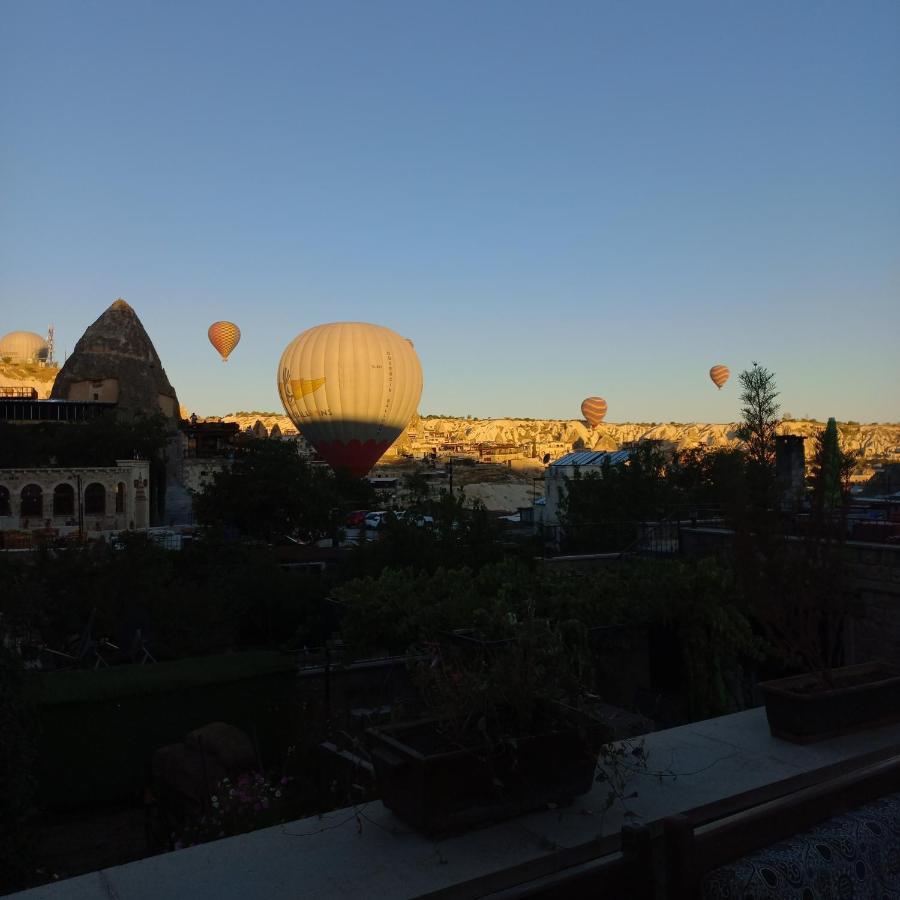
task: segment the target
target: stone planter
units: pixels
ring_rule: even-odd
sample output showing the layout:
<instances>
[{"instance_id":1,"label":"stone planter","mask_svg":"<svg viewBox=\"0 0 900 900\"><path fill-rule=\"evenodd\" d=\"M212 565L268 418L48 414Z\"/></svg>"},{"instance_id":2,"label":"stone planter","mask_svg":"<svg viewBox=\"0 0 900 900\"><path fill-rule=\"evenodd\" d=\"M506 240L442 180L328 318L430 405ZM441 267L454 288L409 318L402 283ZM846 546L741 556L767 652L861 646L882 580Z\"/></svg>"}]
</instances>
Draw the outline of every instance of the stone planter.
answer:
<instances>
[{"instance_id":1,"label":"stone planter","mask_svg":"<svg viewBox=\"0 0 900 900\"><path fill-rule=\"evenodd\" d=\"M455 748L441 735L436 718L367 730L381 800L401 819L427 835L451 833L479 823L507 818L551 803L563 805L592 788L599 748L606 734L602 723L591 719L578 724L561 719L542 733L501 742L490 747L467 749Z\"/></svg>"},{"instance_id":2,"label":"stone planter","mask_svg":"<svg viewBox=\"0 0 900 900\"><path fill-rule=\"evenodd\" d=\"M765 682L758 685L763 694L770 731L774 736L798 743L809 743L852 731L900 720L900 669L882 660L833 670L834 688L825 690L816 677L808 674Z\"/></svg>"}]
</instances>

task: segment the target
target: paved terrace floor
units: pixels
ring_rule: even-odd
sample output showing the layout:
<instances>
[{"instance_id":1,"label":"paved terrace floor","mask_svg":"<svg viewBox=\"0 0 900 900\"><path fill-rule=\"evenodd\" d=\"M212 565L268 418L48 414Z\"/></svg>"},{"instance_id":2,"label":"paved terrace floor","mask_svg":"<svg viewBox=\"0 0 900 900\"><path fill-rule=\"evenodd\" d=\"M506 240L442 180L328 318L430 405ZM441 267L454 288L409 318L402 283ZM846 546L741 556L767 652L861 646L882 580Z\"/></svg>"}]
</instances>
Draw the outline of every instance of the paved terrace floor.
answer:
<instances>
[{"instance_id":1,"label":"paved terrace floor","mask_svg":"<svg viewBox=\"0 0 900 900\"><path fill-rule=\"evenodd\" d=\"M600 812L606 792L600 783L565 809L541 811L435 842L415 834L378 801L355 809L349 808L95 872L14 895L22 900L183 900L264 897L268 900L303 898L408 898L438 892L445 897L484 896L484 877L617 833L626 821L650 822L672 814L875 751L900 745L900 725L892 725L801 747L770 736L762 707L647 735L648 770L678 773L676 778L635 775L631 785L639 794L629 805L636 817L626 819L616 807L604 816Z\"/></svg>"}]
</instances>

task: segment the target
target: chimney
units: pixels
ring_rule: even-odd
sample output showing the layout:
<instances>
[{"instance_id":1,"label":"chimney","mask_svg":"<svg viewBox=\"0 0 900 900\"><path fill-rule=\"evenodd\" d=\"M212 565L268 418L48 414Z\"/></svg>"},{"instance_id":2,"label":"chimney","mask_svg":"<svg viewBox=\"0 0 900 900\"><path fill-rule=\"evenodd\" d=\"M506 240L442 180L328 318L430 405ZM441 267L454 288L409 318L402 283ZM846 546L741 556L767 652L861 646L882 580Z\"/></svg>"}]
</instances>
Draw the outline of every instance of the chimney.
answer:
<instances>
[{"instance_id":1,"label":"chimney","mask_svg":"<svg viewBox=\"0 0 900 900\"><path fill-rule=\"evenodd\" d=\"M780 494L780 506L783 512L796 512L801 508L805 493L805 470L804 437L793 435L777 435L775 439L776 461L776 476Z\"/></svg>"}]
</instances>

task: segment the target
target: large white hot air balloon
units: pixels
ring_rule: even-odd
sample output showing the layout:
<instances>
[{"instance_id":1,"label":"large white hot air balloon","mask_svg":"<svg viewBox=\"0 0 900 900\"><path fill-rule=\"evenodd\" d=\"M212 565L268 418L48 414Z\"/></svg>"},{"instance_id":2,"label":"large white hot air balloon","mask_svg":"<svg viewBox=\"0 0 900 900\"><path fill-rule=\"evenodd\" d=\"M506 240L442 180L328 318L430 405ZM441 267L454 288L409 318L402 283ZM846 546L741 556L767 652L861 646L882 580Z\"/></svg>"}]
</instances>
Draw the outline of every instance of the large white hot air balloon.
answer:
<instances>
[{"instance_id":1,"label":"large white hot air balloon","mask_svg":"<svg viewBox=\"0 0 900 900\"><path fill-rule=\"evenodd\" d=\"M423 385L422 370L412 343L386 327L365 323L343 322L316 326L301 333L284 350L278 367L277 378L279 393L286 412L303 435L335 470L344 468L357 477L364 476L404 430L417 409Z\"/></svg>"}]
</instances>

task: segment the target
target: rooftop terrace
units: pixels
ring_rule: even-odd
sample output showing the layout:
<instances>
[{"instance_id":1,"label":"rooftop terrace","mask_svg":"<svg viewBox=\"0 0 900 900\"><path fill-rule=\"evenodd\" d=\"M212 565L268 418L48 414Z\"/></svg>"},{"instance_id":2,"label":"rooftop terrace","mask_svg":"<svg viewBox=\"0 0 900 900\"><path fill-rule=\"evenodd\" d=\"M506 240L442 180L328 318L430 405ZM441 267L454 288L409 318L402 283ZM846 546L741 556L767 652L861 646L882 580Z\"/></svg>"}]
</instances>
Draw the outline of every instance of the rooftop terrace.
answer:
<instances>
[{"instance_id":1,"label":"rooftop terrace","mask_svg":"<svg viewBox=\"0 0 900 900\"><path fill-rule=\"evenodd\" d=\"M601 784L566 808L537 812L435 842L414 833L378 801L146 859L16 894L24 900L149 900L153 898L279 898L418 897L467 898L501 894L517 886L534 885L564 867L578 865L609 847L626 822L653 822L673 814L789 780L799 780L852 760L900 751L900 723L808 745L796 745L771 737L762 707L647 735L648 772L633 777L632 819L617 808L601 815L605 789ZM656 778L655 772L674 773L677 777Z\"/></svg>"}]
</instances>

